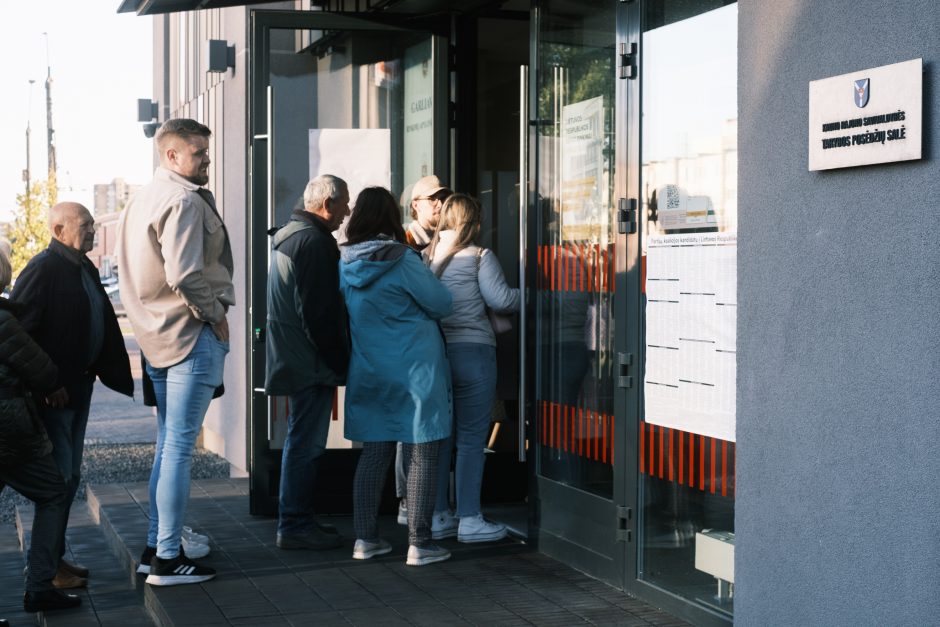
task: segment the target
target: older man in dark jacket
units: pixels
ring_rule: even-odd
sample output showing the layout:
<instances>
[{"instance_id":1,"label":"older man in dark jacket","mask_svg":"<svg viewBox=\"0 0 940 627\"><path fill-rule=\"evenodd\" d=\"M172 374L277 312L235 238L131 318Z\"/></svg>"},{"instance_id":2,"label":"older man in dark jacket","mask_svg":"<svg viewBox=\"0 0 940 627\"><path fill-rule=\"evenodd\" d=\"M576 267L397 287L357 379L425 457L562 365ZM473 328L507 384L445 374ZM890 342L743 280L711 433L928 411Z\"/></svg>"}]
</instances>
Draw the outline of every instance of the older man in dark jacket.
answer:
<instances>
[{"instance_id":1,"label":"older man in dark jacket","mask_svg":"<svg viewBox=\"0 0 940 627\"><path fill-rule=\"evenodd\" d=\"M29 336L18 322L17 315L22 309L15 303L0 297L0 491L7 485L35 503L24 603L24 610L32 612L74 607L80 604L81 598L54 590L53 579L57 571L67 488L51 455L52 446L38 418L32 394L37 393L41 396L52 392L56 385L57 369L50 359ZM0 250L0 293L9 284L11 269L5 251Z\"/></svg>"},{"instance_id":2,"label":"older man in dark jacket","mask_svg":"<svg viewBox=\"0 0 940 627\"><path fill-rule=\"evenodd\" d=\"M64 533L70 507L79 484L84 440L94 380L97 375L107 387L129 396L133 395L133 380L123 339L113 308L102 286L96 269L86 255L94 245L95 223L89 211L77 202L61 202L51 208L49 218L52 240L48 248L31 259L18 278L11 296L23 305L22 325L59 368L56 390L45 398L40 414L53 445L53 457L68 487L61 550L64 556ZM60 588L83 587L88 570L60 559L55 585Z\"/></svg>"},{"instance_id":3,"label":"older man in dark jacket","mask_svg":"<svg viewBox=\"0 0 940 627\"><path fill-rule=\"evenodd\" d=\"M325 448L336 385L344 385L349 356L349 344L344 302L340 293L338 271L339 251L333 234L348 213L349 195L346 183L334 175L321 175L308 183L304 193L304 210L294 210L290 221L275 232L267 290L266 394L289 396L288 432L282 451L279 503L279 518L276 543L280 549L329 549L340 545L342 540L333 527L318 523L314 518L314 485L318 460Z\"/></svg>"}]
</instances>

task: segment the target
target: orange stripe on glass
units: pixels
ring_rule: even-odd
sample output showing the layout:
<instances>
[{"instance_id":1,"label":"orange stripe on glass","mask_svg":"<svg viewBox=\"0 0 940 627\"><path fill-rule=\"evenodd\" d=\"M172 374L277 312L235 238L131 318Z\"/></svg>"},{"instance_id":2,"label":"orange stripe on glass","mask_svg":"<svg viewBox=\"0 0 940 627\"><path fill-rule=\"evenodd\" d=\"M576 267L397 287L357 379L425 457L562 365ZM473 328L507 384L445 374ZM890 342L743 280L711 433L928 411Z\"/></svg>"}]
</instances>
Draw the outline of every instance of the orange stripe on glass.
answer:
<instances>
[{"instance_id":1,"label":"orange stripe on glass","mask_svg":"<svg viewBox=\"0 0 940 627\"><path fill-rule=\"evenodd\" d=\"M639 437L639 468L641 473L645 473L645 450L646 428L646 422L640 422Z\"/></svg>"},{"instance_id":2,"label":"orange stripe on glass","mask_svg":"<svg viewBox=\"0 0 940 627\"><path fill-rule=\"evenodd\" d=\"M716 446L717 444L715 438L710 438L711 442L711 456L710 465L711 479L710 492L714 494L716 490Z\"/></svg>"},{"instance_id":3,"label":"orange stripe on glass","mask_svg":"<svg viewBox=\"0 0 940 627\"><path fill-rule=\"evenodd\" d=\"M684 431L679 430L679 439L678 446L679 450L678 469L678 480L680 484L684 484L685 477L684 476L684 460L685 456L684 445Z\"/></svg>"}]
</instances>

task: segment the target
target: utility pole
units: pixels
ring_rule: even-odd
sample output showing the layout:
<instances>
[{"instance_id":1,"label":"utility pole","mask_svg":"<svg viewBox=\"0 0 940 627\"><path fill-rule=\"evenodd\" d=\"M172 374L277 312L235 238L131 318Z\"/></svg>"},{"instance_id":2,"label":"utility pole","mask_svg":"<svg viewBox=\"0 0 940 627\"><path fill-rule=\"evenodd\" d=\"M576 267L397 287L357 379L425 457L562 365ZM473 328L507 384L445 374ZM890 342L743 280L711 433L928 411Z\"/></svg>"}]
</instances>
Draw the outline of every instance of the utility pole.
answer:
<instances>
[{"instance_id":1,"label":"utility pole","mask_svg":"<svg viewBox=\"0 0 940 627\"><path fill-rule=\"evenodd\" d=\"M29 91L29 106L27 114L26 141L26 167L23 173L23 178L25 182L25 203L28 208L30 201L31 176L30 167L30 141L31 131L30 124L32 96L33 87L35 80L29 79L30 88Z\"/></svg>"},{"instance_id":2,"label":"utility pole","mask_svg":"<svg viewBox=\"0 0 940 627\"><path fill-rule=\"evenodd\" d=\"M57 169L54 139L54 133L52 113L52 102L51 89L52 85L51 66L49 55L49 42L48 33L42 33L46 38L47 66L47 76L45 84L46 94L47 124L47 140L48 172L49 178L55 186L56 173Z\"/></svg>"}]
</instances>

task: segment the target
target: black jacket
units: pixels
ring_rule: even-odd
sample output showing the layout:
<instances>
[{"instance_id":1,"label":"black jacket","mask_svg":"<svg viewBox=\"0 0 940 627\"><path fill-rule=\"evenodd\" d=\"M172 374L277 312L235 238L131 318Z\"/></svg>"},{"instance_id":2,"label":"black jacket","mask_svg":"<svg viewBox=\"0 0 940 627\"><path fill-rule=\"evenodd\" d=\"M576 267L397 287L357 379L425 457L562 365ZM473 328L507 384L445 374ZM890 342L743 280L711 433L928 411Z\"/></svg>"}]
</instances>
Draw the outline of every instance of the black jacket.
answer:
<instances>
[{"instance_id":1,"label":"black jacket","mask_svg":"<svg viewBox=\"0 0 940 627\"><path fill-rule=\"evenodd\" d=\"M273 233L273 247L267 289L266 390L269 395L289 395L312 384L329 386L344 385L348 366L350 349L346 309L339 287L339 251L328 225L321 219L303 210L294 210L288 223Z\"/></svg>"},{"instance_id":2,"label":"black jacket","mask_svg":"<svg viewBox=\"0 0 940 627\"><path fill-rule=\"evenodd\" d=\"M21 310L16 304L4 298L0 298L0 465L11 465L47 454L52 451L52 446L40 421L32 393L36 393L41 397L55 390L57 369L51 360L23 329L16 317Z\"/></svg>"},{"instance_id":3,"label":"black jacket","mask_svg":"<svg viewBox=\"0 0 940 627\"><path fill-rule=\"evenodd\" d=\"M107 387L133 397L134 385L127 352L116 316L92 263L83 254L79 265L69 257L70 251L58 241L52 240L48 248L32 258L18 277L11 297L22 304L23 312L20 321L26 330L52 359L59 369L57 388L78 382L86 372L98 376ZM84 368L89 350L89 332L91 309L82 281L81 271L91 275L104 301L104 337L99 357L89 369Z\"/></svg>"}]
</instances>

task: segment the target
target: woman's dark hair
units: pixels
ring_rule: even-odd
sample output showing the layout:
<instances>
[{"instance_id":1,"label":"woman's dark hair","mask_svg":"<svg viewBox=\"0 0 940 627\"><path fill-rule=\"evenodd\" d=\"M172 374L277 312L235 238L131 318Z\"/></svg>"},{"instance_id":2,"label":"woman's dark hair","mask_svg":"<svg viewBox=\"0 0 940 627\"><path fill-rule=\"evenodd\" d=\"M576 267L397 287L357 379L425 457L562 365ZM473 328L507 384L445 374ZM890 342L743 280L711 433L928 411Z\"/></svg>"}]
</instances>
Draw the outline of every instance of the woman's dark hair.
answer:
<instances>
[{"instance_id":1,"label":"woman's dark hair","mask_svg":"<svg viewBox=\"0 0 940 627\"><path fill-rule=\"evenodd\" d=\"M362 190L356 199L352 213L346 228L347 245L355 244L372 239L376 239L378 235L390 236L399 242L404 242L405 238L399 206L396 200L388 190L382 187L370 187Z\"/></svg>"}]
</instances>

